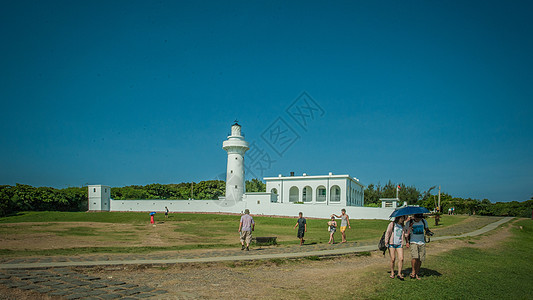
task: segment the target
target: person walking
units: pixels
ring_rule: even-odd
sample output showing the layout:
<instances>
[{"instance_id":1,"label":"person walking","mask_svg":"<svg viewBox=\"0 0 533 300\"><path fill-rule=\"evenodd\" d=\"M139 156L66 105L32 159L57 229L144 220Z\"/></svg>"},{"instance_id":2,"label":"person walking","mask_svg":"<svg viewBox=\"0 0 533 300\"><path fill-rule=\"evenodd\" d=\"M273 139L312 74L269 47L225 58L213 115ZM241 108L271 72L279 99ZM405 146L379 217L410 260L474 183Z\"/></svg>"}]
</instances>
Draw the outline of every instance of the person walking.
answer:
<instances>
[{"instance_id":1,"label":"person walking","mask_svg":"<svg viewBox=\"0 0 533 300\"><path fill-rule=\"evenodd\" d=\"M351 229L350 223L349 221L349 217L346 213L346 209L345 211L344 207L341 211L341 215L340 216L334 215L335 217L340 218L341 218L341 222L340 229L342 239L342 243L345 243L346 241L346 229L347 227Z\"/></svg>"},{"instance_id":2,"label":"person walking","mask_svg":"<svg viewBox=\"0 0 533 300\"><path fill-rule=\"evenodd\" d=\"M335 218L332 214L331 219L328 223L328 229L330 234L330 238L328 244L335 244L334 237L335 231L336 233L337 221L336 223Z\"/></svg>"},{"instance_id":3,"label":"person walking","mask_svg":"<svg viewBox=\"0 0 533 300\"><path fill-rule=\"evenodd\" d=\"M420 270L422 262L425 260L426 254L425 240L424 238L425 232L430 232L428 226L427 222L424 218L423 214L415 214L413 219L409 220L407 227L406 237L408 238L408 243L405 244L410 249L412 260L411 258L412 271L409 278L420 280L419 275Z\"/></svg>"},{"instance_id":4,"label":"person walking","mask_svg":"<svg viewBox=\"0 0 533 300\"><path fill-rule=\"evenodd\" d=\"M404 255L403 250L403 246L406 240L405 235L406 232L404 226L405 216L400 216L395 218L393 222L390 222L387 228L385 238L387 248L388 246L391 261L390 262L390 278L395 279L395 274L394 267L396 259L398 259L398 271L397 275L402 281L404 278L402 272Z\"/></svg>"},{"instance_id":5,"label":"person walking","mask_svg":"<svg viewBox=\"0 0 533 300\"><path fill-rule=\"evenodd\" d=\"M168 218L169 211L168 207L165 206L165 218Z\"/></svg>"},{"instance_id":6,"label":"person walking","mask_svg":"<svg viewBox=\"0 0 533 300\"><path fill-rule=\"evenodd\" d=\"M245 211L243 217L242 215L240 220L238 232L240 233L241 250L244 250L246 247L246 251L249 251L249 245L252 239L252 231L254 231L255 227L255 223L252 216L249 215L250 213L249 209L245 209ZM245 244L246 242L246 246L245 248Z\"/></svg>"},{"instance_id":7,"label":"person walking","mask_svg":"<svg viewBox=\"0 0 533 300\"><path fill-rule=\"evenodd\" d=\"M294 227L295 229L298 225L298 231L297 236L300 240L300 245L303 245L304 241L305 243L304 236L305 232L307 232L306 218L303 218L303 213L301 212L299 212L299 218L297 221L297 222Z\"/></svg>"}]
</instances>

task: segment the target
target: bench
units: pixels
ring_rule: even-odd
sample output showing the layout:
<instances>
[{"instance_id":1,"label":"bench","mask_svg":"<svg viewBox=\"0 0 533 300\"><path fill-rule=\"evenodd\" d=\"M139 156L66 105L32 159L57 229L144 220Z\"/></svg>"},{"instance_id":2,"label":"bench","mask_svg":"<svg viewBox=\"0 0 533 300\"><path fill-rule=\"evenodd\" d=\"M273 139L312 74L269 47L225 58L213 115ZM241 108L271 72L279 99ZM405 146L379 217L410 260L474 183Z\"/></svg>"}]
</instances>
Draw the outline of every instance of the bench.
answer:
<instances>
[{"instance_id":1,"label":"bench","mask_svg":"<svg viewBox=\"0 0 533 300\"><path fill-rule=\"evenodd\" d=\"M253 238L252 239L252 243L254 243L257 245L277 245L277 237L255 237Z\"/></svg>"}]
</instances>

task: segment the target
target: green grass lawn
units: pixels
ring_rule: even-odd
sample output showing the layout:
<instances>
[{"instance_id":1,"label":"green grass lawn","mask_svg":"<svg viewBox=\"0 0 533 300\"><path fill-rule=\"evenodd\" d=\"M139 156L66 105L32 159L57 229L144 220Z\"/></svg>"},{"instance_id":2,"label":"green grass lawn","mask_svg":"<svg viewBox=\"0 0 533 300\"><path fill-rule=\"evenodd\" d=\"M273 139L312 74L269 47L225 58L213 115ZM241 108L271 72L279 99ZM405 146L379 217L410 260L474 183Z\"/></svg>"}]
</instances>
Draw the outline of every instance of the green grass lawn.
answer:
<instances>
[{"instance_id":1,"label":"green grass lawn","mask_svg":"<svg viewBox=\"0 0 533 300\"><path fill-rule=\"evenodd\" d=\"M422 266L422 270L426 275L420 281L408 279L404 281L388 279L386 271L388 268L384 266L383 272L369 272L363 279L371 288L352 292L339 297L346 299L356 298L371 299L389 299L398 298L423 299L533 299L533 280L531 276L531 270L533 270L533 220L521 220L512 225L511 231L513 235L511 239L499 246L491 249L461 248L433 257L428 257L426 262Z\"/></svg>"},{"instance_id":2,"label":"green grass lawn","mask_svg":"<svg viewBox=\"0 0 533 300\"><path fill-rule=\"evenodd\" d=\"M0 254L9 255L63 255L86 253L142 253L154 251L231 247L238 243L238 235L237 230L240 217L236 215L178 213L170 214L169 218L165 219L163 214L156 214L156 227L149 226L149 213L131 212L100 212L96 213L78 212L22 212L14 216L0 218L0 223L6 224L11 223L10 227L0 227L0 234L6 237L34 233L47 233L67 238L81 237L101 241L123 241L120 245L109 244L104 246L71 248L67 246L75 243L64 242L65 247L61 249L46 250L32 249L23 249L13 250L0 246ZM296 223L296 218L279 218L259 216L253 216L256 223L255 236L276 236L280 245L290 245L300 243L296 236L297 231L293 228ZM385 220L351 220L352 229L348 229L347 233L348 241L377 242L389 222ZM305 238L308 243L327 243L330 235L327 231L327 219L307 219L308 229ZM134 245L137 241L155 233L169 239L164 244L154 247L147 245ZM438 228L453 227L467 219L467 216L444 216L442 225ZM103 228L89 225L89 223L108 223L118 227L122 224L128 224L129 231L122 229L107 230ZM81 223L63 227L52 227L63 222L74 222ZM18 227L11 224L32 222L33 223ZM336 233L336 241L341 241L340 233Z\"/></svg>"}]
</instances>

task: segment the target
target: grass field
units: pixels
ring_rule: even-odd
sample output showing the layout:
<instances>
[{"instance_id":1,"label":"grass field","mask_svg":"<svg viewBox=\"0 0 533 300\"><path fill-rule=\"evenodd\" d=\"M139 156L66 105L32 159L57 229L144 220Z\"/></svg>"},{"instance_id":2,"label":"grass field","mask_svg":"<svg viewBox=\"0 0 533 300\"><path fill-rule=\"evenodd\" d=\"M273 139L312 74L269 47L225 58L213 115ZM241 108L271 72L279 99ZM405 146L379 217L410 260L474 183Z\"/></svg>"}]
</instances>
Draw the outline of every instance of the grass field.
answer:
<instances>
[{"instance_id":1,"label":"grass field","mask_svg":"<svg viewBox=\"0 0 533 300\"><path fill-rule=\"evenodd\" d=\"M533 270L533 220L520 220L512 225L511 231L513 235L508 241L487 249L467 248L461 248L433 257L428 257L427 262L422 265L422 270L427 274L420 281L407 279L403 282L399 280L386 280L386 274L381 272L370 272L362 279L369 283L366 289L344 294L340 298L349 299L353 298L376 299L406 298L413 299L460 299L468 297L470 299L533 299L533 280L531 276L531 270Z\"/></svg>"},{"instance_id":2,"label":"grass field","mask_svg":"<svg viewBox=\"0 0 533 300\"><path fill-rule=\"evenodd\" d=\"M203 214L171 214L167 220L161 215L156 215L156 226L150 225L148 213L126 212L101 212L97 213L75 212L24 212L17 215L0 219L3 225L0 229L0 254L12 256L39 255L70 255L88 253L142 253L158 251L233 247L238 241L238 228L239 216L233 215ZM255 236L276 236L279 244L284 245L298 244L294 227L296 218L281 218L254 216L256 224ZM377 241L386 227L388 220L351 220L352 229L347 231L348 241ZM329 237L326 224L327 220L317 219L308 219L308 231L305 236L308 243L327 243ZM474 226L482 227L481 220L466 216L443 216L441 224L436 231L452 228L470 223ZM340 234L336 234L336 239L340 242Z\"/></svg>"}]
</instances>

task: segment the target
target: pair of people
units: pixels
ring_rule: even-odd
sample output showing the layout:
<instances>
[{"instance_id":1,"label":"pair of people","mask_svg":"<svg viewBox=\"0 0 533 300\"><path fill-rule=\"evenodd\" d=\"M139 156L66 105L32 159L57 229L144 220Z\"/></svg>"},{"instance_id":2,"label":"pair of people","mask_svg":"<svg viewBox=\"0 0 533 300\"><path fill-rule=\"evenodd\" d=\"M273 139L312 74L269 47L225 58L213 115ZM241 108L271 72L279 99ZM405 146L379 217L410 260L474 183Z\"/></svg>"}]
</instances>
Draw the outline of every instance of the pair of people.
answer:
<instances>
[{"instance_id":1,"label":"pair of people","mask_svg":"<svg viewBox=\"0 0 533 300\"><path fill-rule=\"evenodd\" d=\"M331 216L331 221L328 222L328 229L330 236L329 244L334 243L334 234L336 230L337 226L337 222L336 222L334 217L341 218L341 225L340 229L342 236L342 242L345 243L346 241L346 228L351 228L349 220L349 216L346 214L346 210L342 208L340 216L334 215ZM299 218L296 223L294 228L298 227L298 232L297 236L300 240L300 246L305 242L304 237L305 232L307 232L307 227L305 218L303 218L303 213L299 211Z\"/></svg>"},{"instance_id":2,"label":"pair of people","mask_svg":"<svg viewBox=\"0 0 533 300\"><path fill-rule=\"evenodd\" d=\"M389 249L390 259L390 278L396 278L394 268L396 259L398 259L398 278L404 279L402 272L404 255L403 254L403 245L410 249L412 259L411 260L412 270L409 276L413 279L415 278L419 280L419 275L421 264L425 259L426 253L424 236L426 232L430 233L427 222L424 218L422 214L417 214L412 218L406 218L406 216L400 216L395 218L395 220L388 225L385 237L386 244Z\"/></svg>"},{"instance_id":3,"label":"pair of people","mask_svg":"<svg viewBox=\"0 0 533 300\"><path fill-rule=\"evenodd\" d=\"M339 216L334 214L331 216L331 220L328 223L328 230L330 234L329 244L333 244L335 243L334 238L334 234L336 231L337 225L337 221L336 223L335 218L341 218L341 222L340 229L342 239L342 243L346 243L346 229L349 228L351 229L349 218L349 217L346 213L346 209L342 209L341 211L341 215Z\"/></svg>"}]
</instances>

